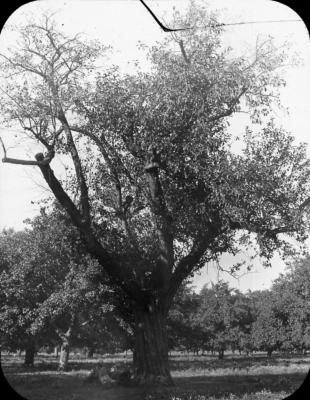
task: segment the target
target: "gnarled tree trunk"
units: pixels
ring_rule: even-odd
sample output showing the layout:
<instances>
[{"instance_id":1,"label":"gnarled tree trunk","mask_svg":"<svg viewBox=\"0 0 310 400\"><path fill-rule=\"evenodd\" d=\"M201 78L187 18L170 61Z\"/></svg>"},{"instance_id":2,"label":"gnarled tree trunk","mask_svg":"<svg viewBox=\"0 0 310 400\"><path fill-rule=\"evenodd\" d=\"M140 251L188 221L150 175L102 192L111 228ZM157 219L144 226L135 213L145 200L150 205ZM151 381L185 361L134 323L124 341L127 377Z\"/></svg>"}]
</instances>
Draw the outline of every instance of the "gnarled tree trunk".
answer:
<instances>
[{"instance_id":1,"label":"gnarled tree trunk","mask_svg":"<svg viewBox=\"0 0 310 400\"><path fill-rule=\"evenodd\" d=\"M68 365L70 346L69 339L67 338L65 338L61 346L60 353L59 364L58 369L61 371L66 371L68 367Z\"/></svg>"},{"instance_id":2,"label":"gnarled tree trunk","mask_svg":"<svg viewBox=\"0 0 310 400\"><path fill-rule=\"evenodd\" d=\"M135 383L141 385L147 384L174 385L170 374L168 359L168 347L166 323L166 317L161 311L149 311L138 309L135 312L135 343L133 356L134 372L134 379Z\"/></svg>"},{"instance_id":3,"label":"gnarled tree trunk","mask_svg":"<svg viewBox=\"0 0 310 400\"><path fill-rule=\"evenodd\" d=\"M72 319L69 326L68 330L64 333L58 330L57 331L59 337L61 338L62 342L60 350L60 356L59 361L58 370L62 371L66 371L68 367L69 355L71 338L72 336L72 332L75 321L75 315L72 315Z\"/></svg>"}]
</instances>

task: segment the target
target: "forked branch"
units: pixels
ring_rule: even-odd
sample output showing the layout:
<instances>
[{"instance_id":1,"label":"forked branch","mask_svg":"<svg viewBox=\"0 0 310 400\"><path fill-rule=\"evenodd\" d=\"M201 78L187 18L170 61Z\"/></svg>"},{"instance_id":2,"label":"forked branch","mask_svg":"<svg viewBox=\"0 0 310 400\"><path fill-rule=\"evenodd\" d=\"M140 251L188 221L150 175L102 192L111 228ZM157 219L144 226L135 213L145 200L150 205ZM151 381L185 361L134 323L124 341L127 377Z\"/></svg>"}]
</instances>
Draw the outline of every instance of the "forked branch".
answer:
<instances>
[{"instance_id":1,"label":"forked branch","mask_svg":"<svg viewBox=\"0 0 310 400\"><path fill-rule=\"evenodd\" d=\"M49 150L46 155L41 154L43 153L38 153L36 156L36 161L32 160L26 160L11 158L7 157L7 152L3 141L1 137L0 138L4 154L4 157L2 158L2 162L7 163L23 165L38 166L42 166L50 164L55 155L55 153L53 149Z\"/></svg>"}]
</instances>

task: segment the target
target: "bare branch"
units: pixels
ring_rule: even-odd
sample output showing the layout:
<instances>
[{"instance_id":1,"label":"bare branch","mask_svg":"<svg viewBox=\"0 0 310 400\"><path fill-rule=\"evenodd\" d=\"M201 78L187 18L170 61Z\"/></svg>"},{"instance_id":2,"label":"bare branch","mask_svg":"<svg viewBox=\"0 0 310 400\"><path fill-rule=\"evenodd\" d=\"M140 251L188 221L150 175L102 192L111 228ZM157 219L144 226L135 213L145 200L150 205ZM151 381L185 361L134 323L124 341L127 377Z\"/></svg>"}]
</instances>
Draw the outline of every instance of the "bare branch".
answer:
<instances>
[{"instance_id":1,"label":"bare branch","mask_svg":"<svg viewBox=\"0 0 310 400\"><path fill-rule=\"evenodd\" d=\"M194 242L191 249L189 253L180 260L173 273L169 290L168 297L172 299L178 288L180 284L186 276L188 276L190 272L194 269L197 264L201 259L203 255L206 251L209 243L208 236L205 234L200 237L200 239Z\"/></svg>"},{"instance_id":2,"label":"bare branch","mask_svg":"<svg viewBox=\"0 0 310 400\"><path fill-rule=\"evenodd\" d=\"M44 166L49 165L53 158L54 158L55 154L54 150L50 150L45 156L41 153L36 154L36 161L30 160L25 160L10 158L7 157L4 145L2 140L0 137L5 155L1 162L6 163L35 166Z\"/></svg>"},{"instance_id":3,"label":"bare branch","mask_svg":"<svg viewBox=\"0 0 310 400\"><path fill-rule=\"evenodd\" d=\"M191 63L190 60L187 55L185 50L183 40L179 40L181 41L178 41L179 47L180 45L181 52L186 63L189 64Z\"/></svg>"},{"instance_id":4,"label":"bare branch","mask_svg":"<svg viewBox=\"0 0 310 400\"><path fill-rule=\"evenodd\" d=\"M18 63L19 62L14 62L9 58L3 54L1 52L0 55L1 56L13 66L16 67L21 68L21 70L30 72L38 75L45 79L46 77L46 76L43 72L38 69L33 68L24 64Z\"/></svg>"},{"instance_id":5,"label":"bare branch","mask_svg":"<svg viewBox=\"0 0 310 400\"><path fill-rule=\"evenodd\" d=\"M4 158L6 159L7 155L5 146L3 141L1 137L0 138L0 139L2 146L4 154Z\"/></svg>"},{"instance_id":6,"label":"bare branch","mask_svg":"<svg viewBox=\"0 0 310 400\"><path fill-rule=\"evenodd\" d=\"M35 131L32 127L23 126L24 129L31 132L35 138L45 146L49 151L53 149L54 147L53 145L49 145L45 139L41 135L36 132Z\"/></svg>"},{"instance_id":7,"label":"bare branch","mask_svg":"<svg viewBox=\"0 0 310 400\"><path fill-rule=\"evenodd\" d=\"M248 89L247 87L243 87L239 94L228 104L228 106L227 110L224 111L215 116L208 119L209 122L213 122L220 119L231 115L234 111L235 107L239 102L243 94L245 94Z\"/></svg>"},{"instance_id":8,"label":"bare branch","mask_svg":"<svg viewBox=\"0 0 310 400\"><path fill-rule=\"evenodd\" d=\"M76 132L81 133L93 140L96 145L97 145L99 150L106 160L109 167L112 166L112 162L106 149L108 148L109 152L113 152L113 153L112 157L116 159L117 164L121 167L122 171L132 185L134 185L135 181L117 153L114 151L104 137L99 138L94 134L87 130L76 126L70 125L70 129Z\"/></svg>"}]
</instances>

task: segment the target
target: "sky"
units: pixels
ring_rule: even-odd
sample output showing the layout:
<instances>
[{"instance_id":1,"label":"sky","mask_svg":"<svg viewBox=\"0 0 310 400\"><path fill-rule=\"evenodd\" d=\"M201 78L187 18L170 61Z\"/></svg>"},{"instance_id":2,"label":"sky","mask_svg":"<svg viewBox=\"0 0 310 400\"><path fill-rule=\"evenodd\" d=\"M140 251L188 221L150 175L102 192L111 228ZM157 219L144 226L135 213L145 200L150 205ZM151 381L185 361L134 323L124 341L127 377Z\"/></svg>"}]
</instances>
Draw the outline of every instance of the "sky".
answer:
<instances>
[{"instance_id":1,"label":"sky","mask_svg":"<svg viewBox=\"0 0 310 400\"><path fill-rule=\"evenodd\" d=\"M282 104L289 109L289 113L277 110L277 123L292 132L298 142L310 142L309 134L310 130L310 52L309 35L306 27L295 12L283 4L270 0L222 1L208 1L210 9L220 11L220 22L227 24L253 22L244 24L226 26L223 36L224 44L232 47L235 54L250 54L258 36L272 35L280 45L286 40L290 41L292 49L297 52L303 61L298 67L287 67L283 73L288 84L281 94ZM81 0L67 1L43 0L26 4L15 11L9 18L6 24L19 24L25 22L25 15L36 16L46 8L57 11L56 19L66 34L73 35L78 32L84 32L89 39L95 38L114 48L110 56L112 62L119 65L124 72L134 71L134 61L139 60L143 69L148 67L144 54L136 47L140 41L151 46L168 34L163 32L139 0L99 0L95 1ZM39 210L39 206L36 202L49 193L39 171L34 167L26 167L8 164L0 164L0 229L13 226L16 230L24 228L23 221L34 216ZM271 269L266 270L257 262L254 270L236 280L225 273L219 273L217 267L211 263L192 281L199 290L205 283L222 278L229 281L231 285L243 291L268 288L273 280L285 269L285 263L275 256ZM20 132L0 126L0 134L7 146L9 157L32 159L37 152L44 150L25 140L20 140ZM161 21L167 23L174 7L183 12L189 4L188 0L167 1L145 0ZM240 134L248 122L247 116L239 115L232 119L231 129L233 133ZM8 46L14 45L15 37L4 30L0 36L0 52ZM61 160L56 157L52 166L60 177L64 171ZM232 261L229 257L222 257L223 266L229 266ZM287 22L274 22L279 20Z\"/></svg>"}]
</instances>

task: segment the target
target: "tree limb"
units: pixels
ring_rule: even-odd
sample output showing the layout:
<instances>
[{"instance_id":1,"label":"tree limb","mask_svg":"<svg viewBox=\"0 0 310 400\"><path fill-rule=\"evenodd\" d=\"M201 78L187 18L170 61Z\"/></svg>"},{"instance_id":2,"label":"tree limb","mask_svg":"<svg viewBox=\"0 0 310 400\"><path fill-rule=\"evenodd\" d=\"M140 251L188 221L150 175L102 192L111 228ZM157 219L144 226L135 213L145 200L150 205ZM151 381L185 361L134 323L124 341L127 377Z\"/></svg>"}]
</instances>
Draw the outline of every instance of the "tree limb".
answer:
<instances>
[{"instance_id":1,"label":"tree limb","mask_svg":"<svg viewBox=\"0 0 310 400\"><path fill-rule=\"evenodd\" d=\"M55 176L54 173L48 164L46 165L39 163L39 167L46 182L52 191L55 197L68 213L73 223L81 232L88 250L99 262L107 273L112 283L122 288L125 293L129 294L132 299L139 299L139 287L132 279L132 277L128 269L120 265L98 241L93 234L90 227L65 191ZM37 161L41 161L43 156L42 154L37 154L36 157Z\"/></svg>"},{"instance_id":2,"label":"tree limb","mask_svg":"<svg viewBox=\"0 0 310 400\"><path fill-rule=\"evenodd\" d=\"M0 138L4 154L4 158L3 156L2 161L4 163L18 164L20 165L41 166L47 165L51 162L55 155L55 153L53 149L49 149L51 150L44 156L42 153L38 153L40 154L39 159L35 160L37 161L31 160L25 160L12 158L8 158L5 146L1 137Z\"/></svg>"},{"instance_id":3,"label":"tree limb","mask_svg":"<svg viewBox=\"0 0 310 400\"><path fill-rule=\"evenodd\" d=\"M189 253L180 260L175 269L172 275L171 280L167 297L168 297L168 304L171 302L182 281L188 276L197 264L207 250L209 244L208 235L204 234L201 238L196 240L193 244L191 249Z\"/></svg>"},{"instance_id":4,"label":"tree limb","mask_svg":"<svg viewBox=\"0 0 310 400\"><path fill-rule=\"evenodd\" d=\"M108 143L104 137L99 138L88 130L79 127L75 125L70 125L70 129L76 132L81 133L90 138L97 146L103 156L106 160L109 167L110 169L112 166L113 170L115 170L115 166L114 166L106 149L108 148L110 152L112 151L111 147ZM121 167L122 171L132 185L135 185L135 182L133 178L128 170L120 158L114 151L112 157L116 159L117 164Z\"/></svg>"},{"instance_id":5,"label":"tree limb","mask_svg":"<svg viewBox=\"0 0 310 400\"><path fill-rule=\"evenodd\" d=\"M208 122L213 122L225 117L230 116L234 111L235 106L237 105L240 100L240 99L242 96L248 89L247 87L243 87L239 94L228 104L228 106L227 110L224 111L215 116L208 119Z\"/></svg>"},{"instance_id":6,"label":"tree limb","mask_svg":"<svg viewBox=\"0 0 310 400\"><path fill-rule=\"evenodd\" d=\"M59 106L60 110L59 113L58 118L62 125L67 137L67 141L73 162L75 169L80 191L80 200L82 211L83 216L86 222L90 225L91 221L90 212L90 208L88 190L84 175L82 168L81 161L74 142L72 135L71 130L65 115L60 105Z\"/></svg>"},{"instance_id":7,"label":"tree limb","mask_svg":"<svg viewBox=\"0 0 310 400\"><path fill-rule=\"evenodd\" d=\"M152 149L147 163L144 169L147 176L149 188L151 204L151 209L155 218L156 231L159 243L160 255L160 262L157 270L154 270L154 275L158 274L161 275L163 289L168 290L171 275L174 262L173 235L172 228L172 218L167 208L159 176L160 160L156 149Z\"/></svg>"},{"instance_id":8,"label":"tree limb","mask_svg":"<svg viewBox=\"0 0 310 400\"><path fill-rule=\"evenodd\" d=\"M178 41L179 47L180 45L181 52L186 63L188 64L192 63L191 62L186 53L184 46L183 40L179 40L181 41Z\"/></svg>"}]
</instances>

